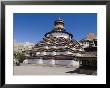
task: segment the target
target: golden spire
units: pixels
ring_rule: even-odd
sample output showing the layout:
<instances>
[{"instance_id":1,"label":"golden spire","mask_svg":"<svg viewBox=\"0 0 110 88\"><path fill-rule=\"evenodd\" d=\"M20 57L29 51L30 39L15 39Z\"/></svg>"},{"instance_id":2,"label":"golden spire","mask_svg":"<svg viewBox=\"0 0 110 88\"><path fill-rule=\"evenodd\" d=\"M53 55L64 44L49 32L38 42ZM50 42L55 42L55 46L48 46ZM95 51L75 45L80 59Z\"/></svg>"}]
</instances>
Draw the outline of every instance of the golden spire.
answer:
<instances>
[{"instance_id":1,"label":"golden spire","mask_svg":"<svg viewBox=\"0 0 110 88\"><path fill-rule=\"evenodd\" d=\"M60 16L59 18L58 16L58 20L61 20Z\"/></svg>"}]
</instances>

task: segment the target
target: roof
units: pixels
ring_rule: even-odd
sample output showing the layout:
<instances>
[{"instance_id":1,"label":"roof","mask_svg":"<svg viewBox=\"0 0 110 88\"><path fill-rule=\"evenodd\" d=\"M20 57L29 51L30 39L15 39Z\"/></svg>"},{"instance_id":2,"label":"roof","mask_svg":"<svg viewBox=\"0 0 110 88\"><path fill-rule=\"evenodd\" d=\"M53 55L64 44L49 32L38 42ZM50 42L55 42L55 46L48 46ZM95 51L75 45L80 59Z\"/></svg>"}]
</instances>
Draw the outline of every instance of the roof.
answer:
<instances>
[{"instance_id":1,"label":"roof","mask_svg":"<svg viewBox=\"0 0 110 88\"><path fill-rule=\"evenodd\" d=\"M55 19L55 24L58 22L64 23L64 20L59 17L56 21Z\"/></svg>"},{"instance_id":2,"label":"roof","mask_svg":"<svg viewBox=\"0 0 110 88\"><path fill-rule=\"evenodd\" d=\"M64 33L70 35L72 37L74 36L70 33L65 31L56 31L52 30L51 32L47 32L45 35L46 38L48 34L55 33Z\"/></svg>"},{"instance_id":3,"label":"roof","mask_svg":"<svg viewBox=\"0 0 110 88\"><path fill-rule=\"evenodd\" d=\"M87 58L85 57L92 58L97 58L97 52L86 52L83 54L80 55L82 56L75 56L78 58Z\"/></svg>"},{"instance_id":4,"label":"roof","mask_svg":"<svg viewBox=\"0 0 110 88\"><path fill-rule=\"evenodd\" d=\"M88 33L87 36L79 41L80 42L90 41L97 40L97 36L93 33Z\"/></svg>"}]
</instances>

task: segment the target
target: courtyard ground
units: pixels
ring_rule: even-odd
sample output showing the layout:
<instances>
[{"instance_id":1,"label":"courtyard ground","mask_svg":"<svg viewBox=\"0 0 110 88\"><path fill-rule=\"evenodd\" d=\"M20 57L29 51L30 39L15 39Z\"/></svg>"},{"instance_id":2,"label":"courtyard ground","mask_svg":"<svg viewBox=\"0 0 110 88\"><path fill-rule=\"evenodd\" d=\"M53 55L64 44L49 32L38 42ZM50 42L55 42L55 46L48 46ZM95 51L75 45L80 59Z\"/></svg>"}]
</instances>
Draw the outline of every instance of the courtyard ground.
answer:
<instances>
[{"instance_id":1,"label":"courtyard ground","mask_svg":"<svg viewBox=\"0 0 110 88\"><path fill-rule=\"evenodd\" d=\"M15 76L16 75L87 75L85 74L80 74L76 72L76 73L73 72L77 69L73 67L63 66L57 66L59 65L53 66L42 65L28 64L20 64L20 66L14 66L14 72L13 70Z\"/></svg>"}]
</instances>

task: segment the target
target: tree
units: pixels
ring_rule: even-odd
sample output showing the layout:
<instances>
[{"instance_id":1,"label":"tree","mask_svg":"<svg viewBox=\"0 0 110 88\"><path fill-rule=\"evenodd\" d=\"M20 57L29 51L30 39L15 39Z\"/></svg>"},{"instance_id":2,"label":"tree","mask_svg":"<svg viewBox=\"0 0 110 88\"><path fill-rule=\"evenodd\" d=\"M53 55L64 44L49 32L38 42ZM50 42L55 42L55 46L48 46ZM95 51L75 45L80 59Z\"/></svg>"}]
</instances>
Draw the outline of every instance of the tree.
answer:
<instances>
[{"instance_id":1,"label":"tree","mask_svg":"<svg viewBox=\"0 0 110 88\"><path fill-rule=\"evenodd\" d=\"M26 57L24 54L25 53L18 53L16 57L17 60L18 58L19 62L23 62L24 59L25 61Z\"/></svg>"}]
</instances>

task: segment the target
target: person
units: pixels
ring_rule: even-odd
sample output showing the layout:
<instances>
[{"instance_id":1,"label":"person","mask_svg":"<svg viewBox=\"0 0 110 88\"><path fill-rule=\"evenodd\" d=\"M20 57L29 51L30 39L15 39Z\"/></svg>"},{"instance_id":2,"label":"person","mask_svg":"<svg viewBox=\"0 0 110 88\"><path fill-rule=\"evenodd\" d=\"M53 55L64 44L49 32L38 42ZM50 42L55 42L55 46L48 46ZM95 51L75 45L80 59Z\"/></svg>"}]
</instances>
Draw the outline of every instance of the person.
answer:
<instances>
[{"instance_id":1,"label":"person","mask_svg":"<svg viewBox=\"0 0 110 88\"><path fill-rule=\"evenodd\" d=\"M19 60L16 60L16 66L19 66L20 65Z\"/></svg>"}]
</instances>

